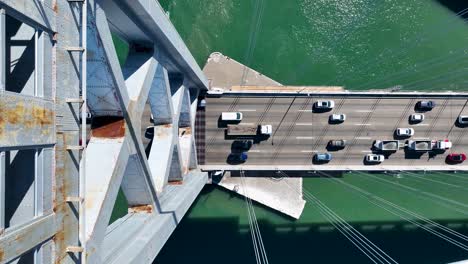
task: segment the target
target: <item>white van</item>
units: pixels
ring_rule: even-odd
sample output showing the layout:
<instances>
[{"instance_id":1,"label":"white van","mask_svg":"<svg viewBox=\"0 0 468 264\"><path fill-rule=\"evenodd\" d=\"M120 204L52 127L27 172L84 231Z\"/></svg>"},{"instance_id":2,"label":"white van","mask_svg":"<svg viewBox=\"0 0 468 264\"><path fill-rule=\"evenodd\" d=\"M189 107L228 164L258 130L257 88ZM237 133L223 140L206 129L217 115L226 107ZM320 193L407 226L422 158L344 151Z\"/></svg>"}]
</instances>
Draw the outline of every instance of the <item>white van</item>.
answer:
<instances>
[{"instance_id":1,"label":"white van","mask_svg":"<svg viewBox=\"0 0 468 264\"><path fill-rule=\"evenodd\" d=\"M224 121L241 121L243 117L243 116L241 112L222 112L221 119Z\"/></svg>"}]
</instances>

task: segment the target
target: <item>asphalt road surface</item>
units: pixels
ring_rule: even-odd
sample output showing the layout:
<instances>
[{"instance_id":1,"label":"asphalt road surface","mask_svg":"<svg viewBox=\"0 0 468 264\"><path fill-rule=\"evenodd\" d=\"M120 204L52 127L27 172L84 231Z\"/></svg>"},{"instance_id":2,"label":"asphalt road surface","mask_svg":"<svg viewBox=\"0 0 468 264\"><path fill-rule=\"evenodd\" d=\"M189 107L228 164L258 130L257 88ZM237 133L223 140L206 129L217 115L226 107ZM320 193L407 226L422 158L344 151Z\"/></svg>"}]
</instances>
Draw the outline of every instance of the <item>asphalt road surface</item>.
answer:
<instances>
[{"instance_id":1,"label":"asphalt road surface","mask_svg":"<svg viewBox=\"0 0 468 264\"><path fill-rule=\"evenodd\" d=\"M244 117L240 124L271 124L273 128L273 135L264 139L255 138L254 143L248 152L248 158L244 165L313 165L313 154L327 152L333 154L333 160L328 165L336 166L365 165L364 158L366 154L373 152L372 145L375 140L386 140L399 139L403 142L410 138L396 138L394 133L397 128L414 128L415 134L411 139L450 139L453 143L453 148L443 153L424 153L420 155L402 148L394 153L387 153L383 165L419 166L432 165L463 166L461 165L447 165L446 156L450 153L468 152L468 127L461 127L454 124L459 114L468 115L467 99L429 99L436 101L437 106L430 111L424 112L425 120L418 124L409 124L409 115L416 113L415 104L425 98L352 98L336 97L332 98L302 97L294 99L294 97L222 97L220 98L208 98L205 111L204 152L204 164L209 165L226 165L230 163L227 159L233 150L232 146L235 139L225 137L225 128L219 121L222 112L242 112ZM334 100L336 106L330 112L317 113L312 111L313 102L320 100ZM342 150L327 150L327 142L336 139L347 139L348 145ZM329 124L329 116L334 113L345 113L347 120L340 124Z\"/></svg>"}]
</instances>

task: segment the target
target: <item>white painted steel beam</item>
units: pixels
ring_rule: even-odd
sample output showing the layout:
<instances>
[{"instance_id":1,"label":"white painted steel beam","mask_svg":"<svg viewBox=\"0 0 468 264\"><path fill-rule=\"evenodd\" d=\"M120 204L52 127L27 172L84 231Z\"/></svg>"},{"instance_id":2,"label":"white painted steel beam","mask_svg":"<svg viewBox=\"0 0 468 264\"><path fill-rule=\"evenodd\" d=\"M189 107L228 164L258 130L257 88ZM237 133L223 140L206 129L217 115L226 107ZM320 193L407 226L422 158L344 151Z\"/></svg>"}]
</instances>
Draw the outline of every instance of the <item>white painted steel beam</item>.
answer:
<instances>
[{"instance_id":1,"label":"white painted steel beam","mask_svg":"<svg viewBox=\"0 0 468 264\"><path fill-rule=\"evenodd\" d=\"M144 53L132 51L129 56L123 70L126 88L130 97L130 102L128 111L131 122L131 126L138 132L141 128L141 120L144 108L147 101L148 95L152 85L158 63L152 53ZM122 188L126 196L129 205L133 206L147 204L153 204L152 193L153 184L151 174L147 181L144 174L151 173L146 158L143 154L144 150L140 134L133 136L133 141L136 151L142 155L132 155L124 175L122 183Z\"/></svg>"},{"instance_id":2,"label":"white painted steel beam","mask_svg":"<svg viewBox=\"0 0 468 264\"><path fill-rule=\"evenodd\" d=\"M180 128L179 131L179 143L181 152L182 162L182 166L183 174L184 174L188 173L190 165L191 156L193 143L192 144L193 137L190 126L187 128Z\"/></svg>"},{"instance_id":3,"label":"white painted steel beam","mask_svg":"<svg viewBox=\"0 0 468 264\"><path fill-rule=\"evenodd\" d=\"M173 146L172 155L172 159L170 165L170 171L168 181L172 182L177 181L182 181L184 176L183 166L181 152L180 148L178 143L177 136L174 137L177 142L177 144Z\"/></svg>"},{"instance_id":4,"label":"white painted steel beam","mask_svg":"<svg viewBox=\"0 0 468 264\"><path fill-rule=\"evenodd\" d=\"M143 178L144 172L142 169L142 163L139 158L135 153L134 155L130 155L124 174L121 184L121 186L127 200L128 205L130 206L145 205L152 204L153 200L148 188L144 176Z\"/></svg>"},{"instance_id":5,"label":"white painted steel beam","mask_svg":"<svg viewBox=\"0 0 468 264\"><path fill-rule=\"evenodd\" d=\"M5 41L6 35L6 26L5 21L6 23L5 15L5 11L4 9L0 9L0 92L4 91L5 89L5 77L6 73L5 64L5 57L6 39Z\"/></svg>"},{"instance_id":6,"label":"white painted steel beam","mask_svg":"<svg viewBox=\"0 0 468 264\"><path fill-rule=\"evenodd\" d=\"M173 111L173 107L171 97L171 93L168 74L166 69L159 63L157 69L148 97L151 108L151 112L153 117L153 122L155 125L170 124L172 123Z\"/></svg>"},{"instance_id":7,"label":"white painted steel beam","mask_svg":"<svg viewBox=\"0 0 468 264\"><path fill-rule=\"evenodd\" d=\"M208 180L206 173L196 172L190 172L186 177L183 185L171 185L160 195L161 199L161 210L151 215L143 213L134 214L126 216L122 221L117 221L109 227L109 231L106 235L103 246L103 262L111 264L116 263L151 263L162 248L197 196ZM127 243L114 243L116 237L138 237L138 240L126 239Z\"/></svg>"},{"instance_id":8,"label":"white painted steel beam","mask_svg":"<svg viewBox=\"0 0 468 264\"><path fill-rule=\"evenodd\" d=\"M124 137L111 139L92 138L87 147L86 160L86 169L85 173L86 177L86 198L85 202L86 214L86 225L87 249L88 255L87 259L88 263L101 263L100 256L100 246L104 237L106 228L108 224L117 195L127 163L130 151Z\"/></svg>"},{"instance_id":9,"label":"white painted steel beam","mask_svg":"<svg viewBox=\"0 0 468 264\"><path fill-rule=\"evenodd\" d=\"M169 79L172 97L173 113L174 113L173 120L173 145L174 145L173 150L171 169L169 181L178 181L183 180L183 173L184 175L182 152L183 152L180 146L179 133L179 120L186 88L185 87L182 80L178 77L174 77Z\"/></svg>"},{"instance_id":10,"label":"white painted steel beam","mask_svg":"<svg viewBox=\"0 0 468 264\"><path fill-rule=\"evenodd\" d=\"M7 263L20 255L25 253L55 235L58 230L58 226L56 222L56 214L50 214L34 220L15 229L7 232L0 238L0 256L4 257L0 259L0 263Z\"/></svg>"},{"instance_id":11,"label":"white painted steel beam","mask_svg":"<svg viewBox=\"0 0 468 264\"><path fill-rule=\"evenodd\" d=\"M44 194L43 190L44 184L44 175L45 171L44 170L44 153L42 150L36 149L35 158L35 176L34 185L35 189L34 194L34 203L35 201L34 208L35 212L34 213L35 216L39 216L43 214L43 198ZM47 184L51 184L50 180ZM48 173L51 174L51 172Z\"/></svg>"},{"instance_id":12,"label":"white painted steel beam","mask_svg":"<svg viewBox=\"0 0 468 264\"><path fill-rule=\"evenodd\" d=\"M0 152L0 236L3 232L5 227L5 154L4 152Z\"/></svg>"},{"instance_id":13,"label":"white painted steel beam","mask_svg":"<svg viewBox=\"0 0 468 264\"><path fill-rule=\"evenodd\" d=\"M124 191L130 206L143 205L151 205L155 212L146 212L141 214L149 215L148 221L158 221L158 214L169 214L173 220L174 214L160 209L156 191L162 194L173 187L166 182L183 180L183 173L196 166L191 158L193 143L190 97L188 90L184 84L187 72L181 71L170 79L167 70L159 63L158 58L165 58L167 50L160 50L159 40L150 35L150 41L139 42L134 39L136 46L132 48L122 71L116 56L107 19L117 14L128 13L130 9L115 9L115 5L106 6L110 1L99 1L90 10L92 19L88 26L88 85L89 109L98 117L122 116L126 131L118 137L93 134L103 127L93 127L92 136L86 151L86 229L87 233L86 262L91 263L108 263L103 257L108 251L101 248L104 234L120 185ZM184 187L187 193L180 192L171 206L185 213L193 200L206 182L206 173L199 173L200 178L176 187ZM150 104L155 123L154 136L148 159L145 154L140 133L142 113L147 100ZM183 136L184 150L179 146L179 120L181 120L181 109L185 116L182 119L183 126L189 131ZM138 244L142 248L153 242L145 241L141 246L140 234L128 238L127 245ZM158 253L151 249L147 254L154 257ZM162 246L167 238L157 240ZM191 199L183 200L184 195L189 195ZM123 15L120 21L129 21ZM148 54L151 49L155 50L155 54ZM154 48L150 43L158 43Z\"/></svg>"},{"instance_id":14,"label":"white painted steel beam","mask_svg":"<svg viewBox=\"0 0 468 264\"><path fill-rule=\"evenodd\" d=\"M155 199L156 193L153 186L149 168L147 164L146 157L140 138L139 127L135 126L134 119L141 119L141 113L135 114L137 109L142 109L146 101L143 97L147 97L150 87L150 82L154 77L156 62L154 58L150 58L149 65L137 69L132 75L132 70L125 70L126 77L130 82L126 82L118 61L110 30L107 21L107 17L102 8L95 8L95 27L99 42L102 46L98 47L102 49L111 77L112 87L111 91L118 99L123 116L126 122L127 128L133 143L131 149L138 155L143 167L144 175L148 184L147 186ZM135 94L141 94L137 97L137 101L132 100L128 90L133 87L126 87L138 79L131 76L141 76L142 74L146 76L143 81ZM136 63L130 56L129 68L134 68ZM91 101L92 94L87 98ZM141 123L137 122L138 126ZM134 116L140 116L140 118Z\"/></svg>"},{"instance_id":15,"label":"white painted steel beam","mask_svg":"<svg viewBox=\"0 0 468 264\"><path fill-rule=\"evenodd\" d=\"M198 100L199 90L197 89L191 89L189 90L190 94L190 107L191 119L191 123L192 131L195 131L195 122L198 105L199 101Z\"/></svg>"},{"instance_id":16,"label":"white painted steel beam","mask_svg":"<svg viewBox=\"0 0 468 264\"><path fill-rule=\"evenodd\" d=\"M87 91L88 107L93 115L98 116L122 116L122 111L120 103L120 97L117 93L117 86L115 83L111 66L103 45L103 41L97 27L97 21L93 18L94 16L90 12L88 21L87 40L87 49L88 53L87 60L87 83L88 87ZM111 43L106 45L111 45L113 50L113 44Z\"/></svg>"},{"instance_id":17,"label":"white painted steel beam","mask_svg":"<svg viewBox=\"0 0 468 264\"><path fill-rule=\"evenodd\" d=\"M196 87L200 89L208 89L208 81L190 52L158 2L159 1L133 0L101 0L100 3L108 15L109 20L115 29L115 31L130 42L143 42L148 41L156 45L162 52L162 57L166 59L159 60L170 73L183 73L187 80L188 88Z\"/></svg>"},{"instance_id":18,"label":"white painted steel beam","mask_svg":"<svg viewBox=\"0 0 468 264\"><path fill-rule=\"evenodd\" d=\"M198 167L198 161L197 157L196 148L195 136L196 135L192 134L192 144L191 148L189 164L189 168L190 170L195 169Z\"/></svg>"},{"instance_id":19,"label":"white painted steel beam","mask_svg":"<svg viewBox=\"0 0 468 264\"><path fill-rule=\"evenodd\" d=\"M179 123L179 128L182 128L191 127L191 109L190 100L189 89L185 89L183 96L182 105L180 111L178 125Z\"/></svg>"},{"instance_id":20,"label":"white painted steel beam","mask_svg":"<svg viewBox=\"0 0 468 264\"><path fill-rule=\"evenodd\" d=\"M149 164L155 186L158 193L162 192L165 185L167 184L169 177L171 165L173 159L174 139L173 129L172 125L162 125L154 127L154 135L152 144L150 152L148 159L148 164ZM180 170L174 172L178 173L175 178L182 178L181 172ZM174 158L178 158L177 156Z\"/></svg>"},{"instance_id":21,"label":"white painted steel beam","mask_svg":"<svg viewBox=\"0 0 468 264\"><path fill-rule=\"evenodd\" d=\"M35 24L35 26L39 27L50 32L57 32L57 29L55 23L56 22L51 19L55 17L55 13L52 6L48 4L50 1L30 1L8 0L0 0L0 7L6 8L7 12L11 12L13 16L17 17L21 19L30 21Z\"/></svg>"}]
</instances>

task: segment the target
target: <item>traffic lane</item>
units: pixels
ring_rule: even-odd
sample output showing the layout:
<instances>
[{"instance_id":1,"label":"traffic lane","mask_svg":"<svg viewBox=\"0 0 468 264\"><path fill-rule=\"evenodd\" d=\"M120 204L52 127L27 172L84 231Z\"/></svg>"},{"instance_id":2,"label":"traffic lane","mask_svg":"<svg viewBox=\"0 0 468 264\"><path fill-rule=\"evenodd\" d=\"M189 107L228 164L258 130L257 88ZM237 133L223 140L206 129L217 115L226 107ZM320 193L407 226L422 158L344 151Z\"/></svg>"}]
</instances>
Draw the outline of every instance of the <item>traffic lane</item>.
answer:
<instances>
[{"instance_id":1,"label":"traffic lane","mask_svg":"<svg viewBox=\"0 0 468 264\"><path fill-rule=\"evenodd\" d=\"M425 99L405 98L398 99L388 98L337 98L310 97L306 98L254 98L242 97L237 99L233 98L218 98L220 99L210 98L207 102L207 106L210 111L225 111L231 109L243 109L259 111L264 110L268 106L274 105L276 107L289 107L294 100L293 106L297 104L301 105L308 101L308 106L311 110L314 103L319 100L333 100L335 103L335 109L339 110L342 108L363 108L360 110L367 110L371 108L378 107L390 108L394 109L403 107L409 111L418 112L415 108L417 102ZM464 106L467 100L455 99L436 99L437 106L432 110L435 111L439 108L460 108ZM432 111L426 111L426 113L430 113Z\"/></svg>"},{"instance_id":2,"label":"traffic lane","mask_svg":"<svg viewBox=\"0 0 468 264\"><path fill-rule=\"evenodd\" d=\"M301 153L330 152L334 153L337 158L344 156L344 159L351 154L358 154L363 156L367 153L371 153L373 139L362 137L348 143L352 144L354 150L350 151L350 144L345 149L338 151L330 151L327 147L328 140L337 139L333 136L324 137L324 144L317 144L317 141L312 137L297 136L297 134L294 134L273 146L270 141L264 141L259 144L254 144L250 152L255 154L250 157L255 159L256 156L267 157L276 159L280 159L284 155L290 155L290 153ZM217 141L216 145L206 150L211 160L211 156L215 159L221 157L221 160L224 160L223 153L227 157L231 151L231 145L234 140L230 141L222 140ZM452 152L458 152L467 149L467 145L454 144ZM397 153L393 154L392 157L398 157L398 153L399 153L405 150L401 150ZM444 155L439 155L435 159L439 159ZM404 160L404 154L400 157ZM214 152L214 156L210 154ZM301 155L302 158L305 155Z\"/></svg>"},{"instance_id":3,"label":"traffic lane","mask_svg":"<svg viewBox=\"0 0 468 264\"><path fill-rule=\"evenodd\" d=\"M391 117L381 118L375 121L365 124L348 120L341 124L329 125L327 121L321 120L309 121L309 117L303 117L295 122L289 117L283 121L282 126L278 128L278 122L267 122L273 126L274 138L278 138L289 135L293 132L298 133L302 136L308 136L323 137L326 131L334 136L338 136L341 138L348 139L357 137L356 132L361 132L359 136L372 137L376 139L394 139L395 127L411 127L415 129L415 137L422 138L447 138L455 138L468 129L455 126L448 128L444 123L444 119L440 119L442 123L433 127L428 124L406 125L396 126L391 124ZM218 128L213 121L213 125L209 125L206 129L207 137L218 132L222 132L219 136L224 137L224 132L225 128ZM246 119L242 124L255 124L255 120ZM429 134L425 133L429 130Z\"/></svg>"},{"instance_id":4,"label":"traffic lane","mask_svg":"<svg viewBox=\"0 0 468 264\"><path fill-rule=\"evenodd\" d=\"M436 137L428 136L430 137L419 136L417 129L416 131L416 135L412 137L402 138L394 137L393 133L389 133L385 128L385 124L380 124L366 128L366 133L361 133L361 136L356 136L355 133L350 133L350 131L343 126L344 130L333 129L324 134L322 129L321 134L314 134L308 126L297 126L292 130L280 130L274 135L261 142L263 144L258 144L258 147L268 145L274 139L276 146L280 146L283 144L291 144L291 142L304 145L306 144L317 147L321 146L325 147L330 140L343 139L348 141L350 147L361 143L358 142L366 142L370 147L375 140L386 140L397 139L403 141L421 139L445 139L445 136ZM465 129L458 129L451 132L451 135L447 138L453 141L454 147L458 147L462 142L467 130ZM224 128L221 133L214 142L222 142L229 146L235 139L225 139ZM207 139L210 139L209 135L214 134L210 131L217 131L210 128L207 134ZM442 129L440 133L446 133ZM249 139L254 137L245 137ZM377 130L379 127L382 129Z\"/></svg>"},{"instance_id":5,"label":"traffic lane","mask_svg":"<svg viewBox=\"0 0 468 264\"><path fill-rule=\"evenodd\" d=\"M348 121L363 121L353 119L378 118L383 118L390 117L403 124L412 125L408 123L408 118L414 111L405 111L403 107L394 108L393 104L387 104L380 102L375 109L369 109L362 105L362 103L357 100L351 100L352 104L345 104L342 109L337 109L324 113L312 113L312 109L302 109L301 102L298 102L292 105L286 117L301 115L312 120L317 119L318 121L327 122L330 114L337 113L344 113L347 115ZM244 112L244 119L249 119L252 121L261 117L265 120L277 120L282 118L288 108L287 104L282 107L277 105L272 106L266 114L258 109L255 109L255 105L251 105L249 109L243 109L251 111ZM456 104L461 108L452 107L450 111L443 111L439 114L435 116L434 111L429 111L425 113L427 119L422 123L429 125L435 120L439 122L447 122L446 126L456 121L457 114L463 106L463 102L461 101ZM226 111L226 105L222 105L221 108L215 111L211 110L207 112L207 118L219 118L221 112ZM396 120L395 116L400 116ZM231 111L240 111L235 109Z\"/></svg>"},{"instance_id":6,"label":"traffic lane","mask_svg":"<svg viewBox=\"0 0 468 264\"><path fill-rule=\"evenodd\" d=\"M270 152L266 151L255 152L248 152L248 158L244 165L265 165L269 164L274 165L314 165L313 156L318 152L306 150L302 151L292 150L283 150L280 156L272 156ZM421 154L418 159L405 159L406 154L404 150L399 151L386 156L386 160L382 164L391 165L413 165L417 166L426 165L446 165L445 161L446 153L434 156L432 156L427 152ZM333 160L326 164L339 166L344 165L361 165L366 164L364 160L365 156L371 152L356 152L343 155L343 151L339 152L332 152ZM215 157L210 164L226 164L228 155L229 154L221 152L219 153L213 153L209 154L217 156Z\"/></svg>"},{"instance_id":7,"label":"traffic lane","mask_svg":"<svg viewBox=\"0 0 468 264\"><path fill-rule=\"evenodd\" d=\"M429 130L441 126L452 126L456 119L454 112L459 112L459 109L453 109L453 111L443 111L435 117L432 117L431 114L427 113L425 122L418 124L408 124L409 113L402 111L399 112L394 109L388 109L384 107L378 107L373 110L364 110L342 111L343 112L347 112L347 120L344 125L351 123L358 125L366 121L368 125L373 123L368 121L371 121L388 118L395 119L395 115L401 115L397 123L395 123L394 128L401 126L427 126ZM312 110L296 109L300 105L296 104L291 107L291 108L284 120L293 119L298 117L302 120L306 119L306 122L313 123L324 126L328 124L328 119L330 115L337 111L332 111L328 113L317 114L310 111ZM244 119L242 123L256 123L263 120L263 123L273 124L278 125L284 115L285 111L276 111L274 106L266 115L261 112L250 112L244 113ZM212 114L208 111L207 118L210 119L215 119L212 121L218 121L221 112ZM391 123L386 120L385 123L390 125Z\"/></svg>"}]
</instances>

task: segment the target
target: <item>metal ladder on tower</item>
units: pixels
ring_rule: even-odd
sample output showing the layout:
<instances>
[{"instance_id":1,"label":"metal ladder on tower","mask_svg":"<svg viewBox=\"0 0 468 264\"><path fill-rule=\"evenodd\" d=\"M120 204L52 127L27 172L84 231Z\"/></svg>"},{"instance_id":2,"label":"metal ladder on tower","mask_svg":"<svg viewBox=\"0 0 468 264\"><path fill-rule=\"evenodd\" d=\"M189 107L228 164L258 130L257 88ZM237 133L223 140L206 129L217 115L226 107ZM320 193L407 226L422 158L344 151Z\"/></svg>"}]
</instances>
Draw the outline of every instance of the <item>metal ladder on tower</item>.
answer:
<instances>
[{"instance_id":1,"label":"metal ladder on tower","mask_svg":"<svg viewBox=\"0 0 468 264\"><path fill-rule=\"evenodd\" d=\"M80 52L81 56L81 69L80 73L81 95L78 99L71 98L66 100L67 104L76 103L81 104L81 124L80 143L76 146L66 146L67 150L77 150L81 151L81 156L79 168L79 197L67 197L66 201L71 203L75 202L79 204L79 214L78 218L79 224L79 246L67 246L66 251L70 253L76 253L81 254L81 264L86 264L86 246L85 197L85 164L87 137L86 131L87 109L87 78L86 80L87 64L87 4L87 0L66 0L71 5L76 4L80 7L81 11L80 45L77 47L68 47L65 49L69 52Z\"/></svg>"}]
</instances>

